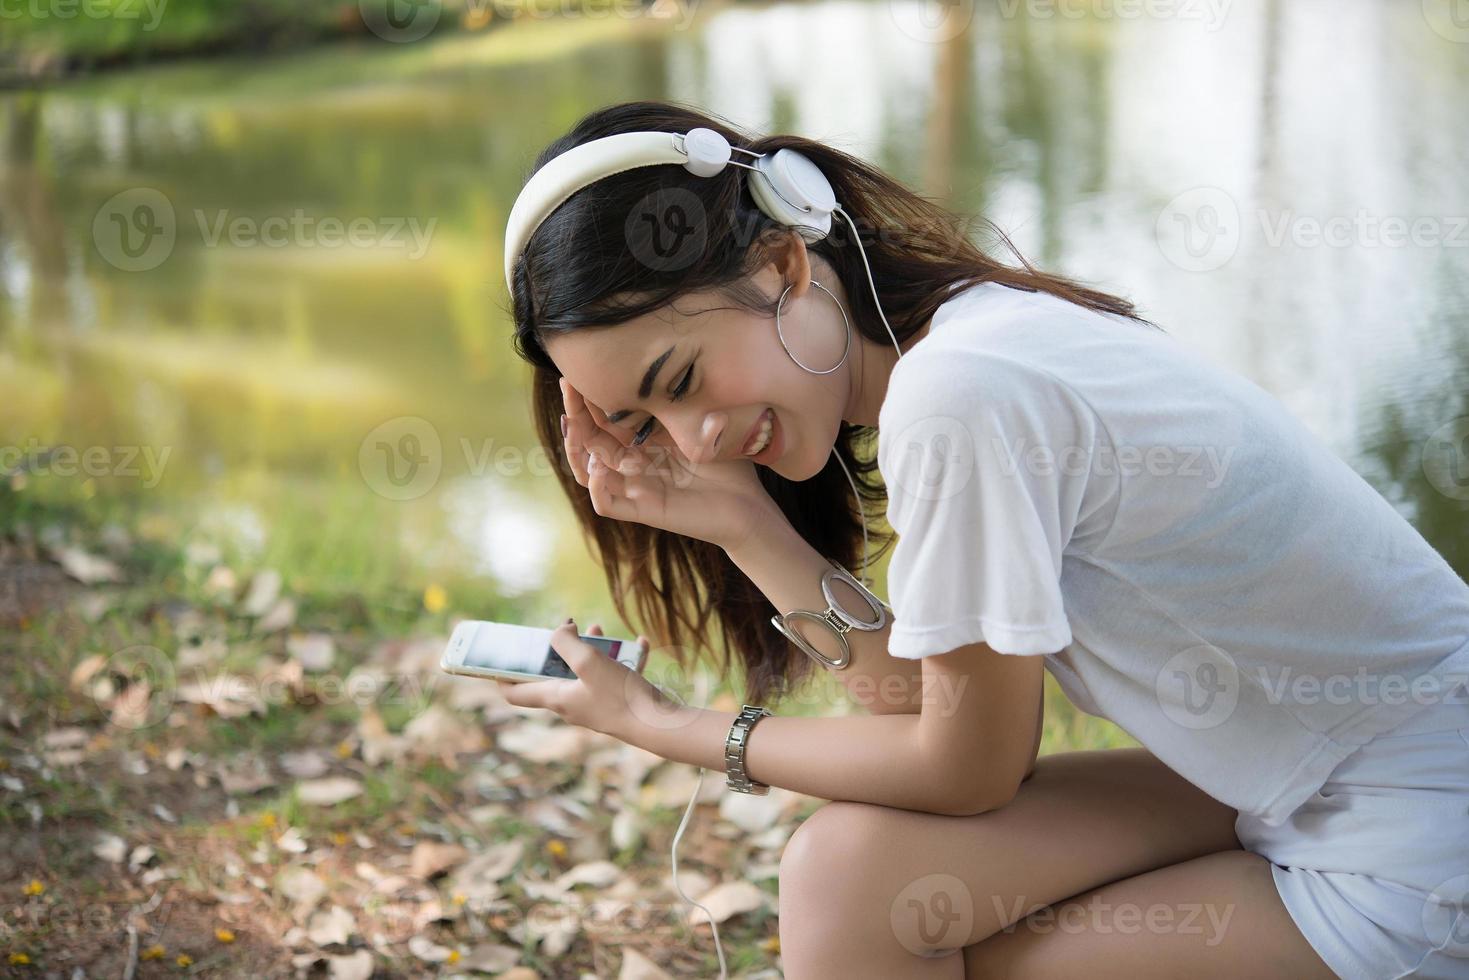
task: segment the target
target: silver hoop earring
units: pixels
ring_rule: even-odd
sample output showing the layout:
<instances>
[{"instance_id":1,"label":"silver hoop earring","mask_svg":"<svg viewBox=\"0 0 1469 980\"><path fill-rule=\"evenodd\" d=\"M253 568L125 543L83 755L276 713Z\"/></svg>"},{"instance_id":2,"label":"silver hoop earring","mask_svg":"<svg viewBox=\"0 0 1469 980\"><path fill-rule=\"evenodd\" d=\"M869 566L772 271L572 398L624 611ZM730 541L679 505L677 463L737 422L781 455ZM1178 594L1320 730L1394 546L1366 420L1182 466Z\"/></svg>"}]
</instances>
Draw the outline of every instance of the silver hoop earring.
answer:
<instances>
[{"instance_id":1,"label":"silver hoop earring","mask_svg":"<svg viewBox=\"0 0 1469 980\"><path fill-rule=\"evenodd\" d=\"M846 345L841 358L836 365L829 369L819 371L807 367L795 358L784 338L781 328L781 309L786 295L795 283L788 285L781 295L776 308L776 324L778 336L789 357L800 367L810 373L824 375L837 370L845 361L851 346L852 338L852 331L847 315L840 302L830 290L813 278L811 284L821 289L829 295L837 305L843 319L846 330Z\"/></svg>"}]
</instances>

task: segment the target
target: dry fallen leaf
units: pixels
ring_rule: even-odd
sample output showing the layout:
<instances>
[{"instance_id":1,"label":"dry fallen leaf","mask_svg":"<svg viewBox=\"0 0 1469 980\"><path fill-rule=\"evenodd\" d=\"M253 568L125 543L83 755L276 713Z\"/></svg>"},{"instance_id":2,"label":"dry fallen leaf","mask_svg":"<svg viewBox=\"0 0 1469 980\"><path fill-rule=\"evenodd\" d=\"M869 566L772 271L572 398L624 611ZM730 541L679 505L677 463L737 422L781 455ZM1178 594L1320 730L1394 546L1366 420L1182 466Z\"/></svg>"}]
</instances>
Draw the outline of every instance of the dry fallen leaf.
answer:
<instances>
[{"instance_id":1,"label":"dry fallen leaf","mask_svg":"<svg viewBox=\"0 0 1469 980\"><path fill-rule=\"evenodd\" d=\"M375 970L372 952L362 949L347 955L327 957L329 980L369 980Z\"/></svg>"},{"instance_id":2,"label":"dry fallen leaf","mask_svg":"<svg viewBox=\"0 0 1469 980\"><path fill-rule=\"evenodd\" d=\"M304 923L327 893L327 885L316 873L305 867L291 866L281 871L276 880L276 891L291 903L291 916L297 923Z\"/></svg>"},{"instance_id":3,"label":"dry fallen leaf","mask_svg":"<svg viewBox=\"0 0 1469 980\"><path fill-rule=\"evenodd\" d=\"M768 906L770 897L758 887L749 881L737 880L722 883L696 899L699 904L707 907L715 922L722 923L734 915ZM688 914L688 921L691 926L708 922L709 918L701 908L691 908Z\"/></svg>"},{"instance_id":4,"label":"dry fallen leaf","mask_svg":"<svg viewBox=\"0 0 1469 980\"><path fill-rule=\"evenodd\" d=\"M673 980L672 976L663 970L634 948L623 946L623 958L617 980Z\"/></svg>"},{"instance_id":5,"label":"dry fallen leaf","mask_svg":"<svg viewBox=\"0 0 1469 980\"><path fill-rule=\"evenodd\" d=\"M300 781L295 789L302 804L313 805L330 806L358 796L363 792L363 786L358 780L343 776L331 776L318 779Z\"/></svg>"},{"instance_id":6,"label":"dry fallen leaf","mask_svg":"<svg viewBox=\"0 0 1469 980\"><path fill-rule=\"evenodd\" d=\"M100 859L116 864L122 863L127 854L127 844L120 836L103 832L98 838L93 848L93 854Z\"/></svg>"},{"instance_id":7,"label":"dry fallen leaf","mask_svg":"<svg viewBox=\"0 0 1469 980\"><path fill-rule=\"evenodd\" d=\"M429 879L450 870L464 861L468 856L468 851L463 847L458 845L428 841L421 841L414 846L410 860L410 875L418 878Z\"/></svg>"},{"instance_id":8,"label":"dry fallen leaf","mask_svg":"<svg viewBox=\"0 0 1469 980\"><path fill-rule=\"evenodd\" d=\"M335 943L346 944L355 930L355 921L350 912L338 905L333 905L327 910L317 912L311 916L307 929L308 936L313 943L319 946L325 946Z\"/></svg>"},{"instance_id":9,"label":"dry fallen leaf","mask_svg":"<svg viewBox=\"0 0 1469 980\"><path fill-rule=\"evenodd\" d=\"M524 841L516 839L491 846L482 853L472 856L451 875L449 894L463 894L467 900L491 900L498 897L500 893L498 882L512 873L523 857L525 846Z\"/></svg>"},{"instance_id":10,"label":"dry fallen leaf","mask_svg":"<svg viewBox=\"0 0 1469 980\"><path fill-rule=\"evenodd\" d=\"M335 655L334 640L330 634L319 632L311 633L294 633L287 637L286 649L289 655L300 662L305 671L315 673L324 672L331 668Z\"/></svg>"},{"instance_id":11,"label":"dry fallen leaf","mask_svg":"<svg viewBox=\"0 0 1469 980\"><path fill-rule=\"evenodd\" d=\"M611 861L592 861L577 865L556 878L556 885L561 888L568 889L580 884L586 884L598 889L608 887L623 875L623 870Z\"/></svg>"},{"instance_id":12,"label":"dry fallen leaf","mask_svg":"<svg viewBox=\"0 0 1469 980\"><path fill-rule=\"evenodd\" d=\"M241 611L246 615L254 617L262 616L274 605L281 590L282 579L279 573L273 569L263 569L252 578L249 590L241 604Z\"/></svg>"}]
</instances>

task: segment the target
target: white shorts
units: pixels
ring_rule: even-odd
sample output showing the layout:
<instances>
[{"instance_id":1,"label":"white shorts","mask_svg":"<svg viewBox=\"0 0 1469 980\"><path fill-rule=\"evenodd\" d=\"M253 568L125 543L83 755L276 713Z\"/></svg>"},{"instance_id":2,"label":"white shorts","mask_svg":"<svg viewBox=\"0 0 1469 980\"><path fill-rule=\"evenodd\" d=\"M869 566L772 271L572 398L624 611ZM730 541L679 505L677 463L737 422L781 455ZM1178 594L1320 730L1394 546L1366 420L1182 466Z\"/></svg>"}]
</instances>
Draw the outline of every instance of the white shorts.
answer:
<instances>
[{"instance_id":1,"label":"white shorts","mask_svg":"<svg viewBox=\"0 0 1469 980\"><path fill-rule=\"evenodd\" d=\"M1306 939L1330 967L1345 980L1386 980L1408 976L1433 980L1469 979L1469 703L1430 706L1398 727L1369 741L1340 763L1317 792L1278 826L1265 825L1251 815L1239 814L1234 827L1243 847L1272 861L1273 880L1285 906ZM1451 700L1465 700L1464 690Z\"/></svg>"}]
</instances>

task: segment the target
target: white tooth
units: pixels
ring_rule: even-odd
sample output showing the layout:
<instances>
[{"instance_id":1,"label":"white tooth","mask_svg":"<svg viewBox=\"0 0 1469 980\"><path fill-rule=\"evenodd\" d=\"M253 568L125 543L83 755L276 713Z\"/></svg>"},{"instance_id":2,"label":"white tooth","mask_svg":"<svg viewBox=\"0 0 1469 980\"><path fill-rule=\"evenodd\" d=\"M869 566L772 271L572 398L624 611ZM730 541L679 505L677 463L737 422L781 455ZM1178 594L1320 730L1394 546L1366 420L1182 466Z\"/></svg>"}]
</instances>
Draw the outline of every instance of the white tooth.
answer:
<instances>
[{"instance_id":1,"label":"white tooth","mask_svg":"<svg viewBox=\"0 0 1469 980\"><path fill-rule=\"evenodd\" d=\"M763 422L755 444L747 455L755 455L762 451L767 445L772 433L773 427L771 422L768 419Z\"/></svg>"}]
</instances>

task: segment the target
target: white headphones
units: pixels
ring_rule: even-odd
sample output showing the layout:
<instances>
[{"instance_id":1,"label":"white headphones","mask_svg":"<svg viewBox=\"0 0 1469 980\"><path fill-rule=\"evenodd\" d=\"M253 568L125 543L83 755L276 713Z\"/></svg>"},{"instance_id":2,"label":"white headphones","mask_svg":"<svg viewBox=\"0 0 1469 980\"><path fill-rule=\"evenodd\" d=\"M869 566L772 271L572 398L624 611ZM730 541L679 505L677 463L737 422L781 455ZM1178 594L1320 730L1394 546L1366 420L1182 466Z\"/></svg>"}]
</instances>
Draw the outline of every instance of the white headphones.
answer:
<instances>
[{"instance_id":1,"label":"white headphones","mask_svg":"<svg viewBox=\"0 0 1469 980\"><path fill-rule=\"evenodd\" d=\"M582 188L602 178L635 168L660 164L680 164L698 177L714 177L730 164L749 170L748 186L759 209L775 221L796 231L808 245L819 242L830 233L833 213L839 213L851 227L861 255L877 309L900 357L904 355L882 310L856 225L837 201L829 181L809 158L789 146L769 155L733 146L716 130L700 127L683 134L657 131L630 132L603 137L574 147L550 160L531 176L516 199L507 222L504 263L507 287L513 291L513 268L535 230L558 206ZM704 771L701 767L699 779L671 846L674 887L685 901L709 912L682 892L677 879L677 847L698 796ZM870 588L865 572L868 549L867 522L856 484L835 446L832 450L847 477L863 520L863 554L857 577ZM718 930L709 915L723 979L728 976ZM735 151L755 157L754 166L731 159Z\"/></svg>"}]
</instances>

